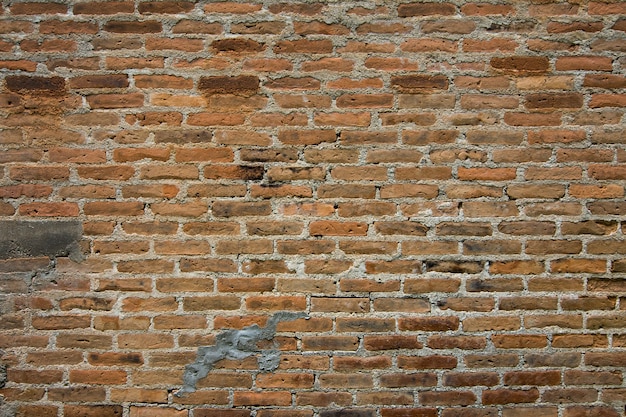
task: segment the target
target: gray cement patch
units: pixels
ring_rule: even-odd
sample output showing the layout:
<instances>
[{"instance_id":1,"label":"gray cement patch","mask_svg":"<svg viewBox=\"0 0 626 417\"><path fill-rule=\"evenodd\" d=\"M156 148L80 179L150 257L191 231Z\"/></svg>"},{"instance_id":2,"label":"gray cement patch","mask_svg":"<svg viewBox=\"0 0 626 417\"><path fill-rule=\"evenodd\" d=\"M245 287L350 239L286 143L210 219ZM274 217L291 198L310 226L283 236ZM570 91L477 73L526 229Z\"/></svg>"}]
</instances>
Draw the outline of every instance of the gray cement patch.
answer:
<instances>
[{"instance_id":1,"label":"gray cement patch","mask_svg":"<svg viewBox=\"0 0 626 417\"><path fill-rule=\"evenodd\" d=\"M259 368L261 372L271 372L278 368L280 360L280 352L277 348L273 349L259 349L256 344L263 340L272 340L275 336L277 324L282 321L289 321L308 317L304 312L278 312L269 319L265 327L260 327L256 324L240 330L228 329L217 335L215 346L200 347L197 352L197 356L194 363L187 365L183 377L183 386L175 395L181 397L196 390L196 385L199 380L207 376L217 362L224 359L239 360L256 355Z\"/></svg>"},{"instance_id":2,"label":"gray cement patch","mask_svg":"<svg viewBox=\"0 0 626 417\"><path fill-rule=\"evenodd\" d=\"M76 262L82 260L82 254L80 250L79 243L82 236L82 224L78 221L0 221L0 259L22 258L42 256L57 257L69 257Z\"/></svg>"}]
</instances>

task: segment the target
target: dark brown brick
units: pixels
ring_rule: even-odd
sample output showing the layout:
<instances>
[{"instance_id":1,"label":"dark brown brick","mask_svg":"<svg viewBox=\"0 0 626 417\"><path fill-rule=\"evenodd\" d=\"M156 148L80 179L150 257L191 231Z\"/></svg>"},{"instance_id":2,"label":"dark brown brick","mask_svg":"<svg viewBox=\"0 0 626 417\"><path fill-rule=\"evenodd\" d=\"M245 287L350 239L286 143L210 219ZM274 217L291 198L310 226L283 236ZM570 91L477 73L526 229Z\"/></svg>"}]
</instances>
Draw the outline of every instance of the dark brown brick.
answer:
<instances>
[{"instance_id":1,"label":"dark brown brick","mask_svg":"<svg viewBox=\"0 0 626 417\"><path fill-rule=\"evenodd\" d=\"M259 89L260 81L258 77L254 76L211 76L207 77L201 77L198 85L198 89L207 95L220 94L232 94L246 96L250 96L257 93Z\"/></svg>"}]
</instances>

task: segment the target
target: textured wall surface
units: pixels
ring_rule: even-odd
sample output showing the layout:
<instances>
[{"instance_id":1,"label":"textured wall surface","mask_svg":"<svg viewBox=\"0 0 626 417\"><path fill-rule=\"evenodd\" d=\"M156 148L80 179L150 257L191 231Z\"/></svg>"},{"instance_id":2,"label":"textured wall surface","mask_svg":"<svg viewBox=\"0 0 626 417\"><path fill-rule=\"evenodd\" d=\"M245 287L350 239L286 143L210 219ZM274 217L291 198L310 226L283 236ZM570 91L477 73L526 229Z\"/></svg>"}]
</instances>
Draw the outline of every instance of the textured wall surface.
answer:
<instances>
[{"instance_id":1,"label":"textured wall surface","mask_svg":"<svg viewBox=\"0 0 626 417\"><path fill-rule=\"evenodd\" d=\"M0 417L623 417L626 400L626 242L623 234L626 170L626 2L606 0L364 1L61 1L27 2L3 0L0 15L0 277Z\"/></svg>"}]
</instances>

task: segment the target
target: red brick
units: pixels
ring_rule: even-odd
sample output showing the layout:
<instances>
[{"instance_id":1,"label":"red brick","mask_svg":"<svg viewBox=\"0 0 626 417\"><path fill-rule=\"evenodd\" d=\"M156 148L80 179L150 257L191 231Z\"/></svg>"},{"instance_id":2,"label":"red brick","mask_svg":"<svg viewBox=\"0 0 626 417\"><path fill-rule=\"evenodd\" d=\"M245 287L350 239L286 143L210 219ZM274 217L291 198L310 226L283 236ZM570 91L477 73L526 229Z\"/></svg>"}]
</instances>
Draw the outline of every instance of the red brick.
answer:
<instances>
[{"instance_id":1,"label":"red brick","mask_svg":"<svg viewBox=\"0 0 626 417\"><path fill-rule=\"evenodd\" d=\"M261 374L257 376L256 383L259 388L291 388L304 389L313 387L314 377L312 374L296 373L274 373L272 374Z\"/></svg>"},{"instance_id":2,"label":"red brick","mask_svg":"<svg viewBox=\"0 0 626 417\"><path fill-rule=\"evenodd\" d=\"M581 108L583 104L583 98L582 94L574 93L538 93L536 94L530 94L525 97L525 106L529 109L550 109L567 108L565 109Z\"/></svg>"},{"instance_id":3,"label":"red brick","mask_svg":"<svg viewBox=\"0 0 626 417\"><path fill-rule=\"evenodd\" d=\"M500 389L483 391L483 404L487 405L498 404L525 403L534 403L539 397L539 392L535 387L527 390Z\"/></svg>"},{"instance_id":4,"label":"red brick","mask_svg":"<svg viewBox=\"0 0 626 417\"><path fill-rule=\"evenodd\" d=\"M340 388L344 389L357 388L363 389L366 388L373 388L373 378L371 374L357 373L337 374L328 373L320 375L319 380L320 385L323 389L332 388Z\"/></svg>"},{"instance_id":5,"label":"red brick","mask_svg":"<svg viewBox=\"0 0 626 417\"><path fill-rule=\"evenodd\" d=\"M410 3L408 4L401 4L398 8L398 15L401 17L427 16L436 15L452 15L456 13L456 7L450 3Z\"/></svg>"},{"instance_id":6,"label":"red brick","mask_svg":"<svg viewBox=\"0 0 626 417\"><path fill-rule=\"evenodd\" d=\"M162 25L160 22L152 20L140 21L132 21L110 20L103 27L104 30L109 32L116 33L132 34L133 33L139 34L150 33L159 33L162 29Z\"/></svg>"},{"instance_id":7,"label":"red brick","mask_svg":"<svg viewBox=\"0 0 626 417\"><path fill-rule=\"evenodd\" d=\"M134 13L134 6L132 2L126 1L109 1L103 2L95 1L93 2L81 2L74 5L73 9L73 13L78 15L81 14L108 15L120 13Z\"/></svg>"},{"instance_id":8,"label":"red brick","mask_svg":"<svg viewBox=\"0 0 626 417\"><path fill-rule=\"evenodd\" d=\"M579 406L569 406L565 411L563 415L566 417L618 417L619 413L616 409L608 406L595 406L591 407Z\"/></svg>"},{"instance_id":9,"label":"red brick","mask_svg":"<svg viewBox=\"0 0 626 417\"><path fill-rule=\"evenodd\" d=\"M557 58L555 65L555 69L558 71L574 71L581 70L604 71L612 71L613 67L613 61L610 57L592 56L573 56L565 57L566 56Z\"/></svg>"},{"instance_id":10,"label":"red brick","mask_svg":"<svg viewBox=\"0 0 626 417\"><path fill-rule=\"evenodd\" d=\"M549 60L545 57L523 56L511 56L502 58L496 57L491 59L490 64L495 70L516 75L534 75L547 72L549 68Z\"/></svg>"},{"instance_id":11,"label":"red brick","mask_svg":"<svg viewBox=\"0 0 626 417\"><path fill-rule=\"evenodd\" d=\"M474 404L477 399L475 393L468 391L449 391L445 392L429 391L421 392L418 395L420 403L424 405L466 406Z\"/></svg>"},{"instance_id":12,"label":"red brick","mask_svg":"<svg viewBox=\"0 0 626 417\"><path fill-rule=\"evenodd\" d=\"M330 40L304 40L295 40L291 41L285 40L277 42L274 48L274 52L277 54L326 54L332 53L333 45Z\"/></svg>"},{"instance_id":13,"label":"red brick","mask_svg":"<svg viewBox=\"0 0 626 417\"><path fill-rule=\"evenodd\" d=\"M405 318L398 319L398 329L405 331L445 331L458 329L459 325L459 318L454 316L442 316L438 317L427 317Z\"/></svg>"}]
</instances>

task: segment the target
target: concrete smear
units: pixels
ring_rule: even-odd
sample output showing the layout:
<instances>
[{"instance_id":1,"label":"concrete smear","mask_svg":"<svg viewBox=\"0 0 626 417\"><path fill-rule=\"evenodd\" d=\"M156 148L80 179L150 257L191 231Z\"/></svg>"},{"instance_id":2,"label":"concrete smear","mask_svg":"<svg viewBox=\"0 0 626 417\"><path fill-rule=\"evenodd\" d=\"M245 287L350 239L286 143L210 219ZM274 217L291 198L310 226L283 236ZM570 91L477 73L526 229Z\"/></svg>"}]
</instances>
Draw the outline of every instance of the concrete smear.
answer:
<instances>
[{"instance_id":1,"label":"concrete smear","mask_svg":"<svg viewBox=\"0 0 626 417\"><path fill-rule=\"evenodd\" d=\"M263 372L272 372L279 366L280 358L280 352L276 347L272 349L259 349L257 345L262 340L272 340L275 336L277 324L282 321L289 321L308 317L304 312L278 312L269 319L265 327L260 327L256 324L240 330L228 329L217 335L215 346L199 347L196 359L194 363L187 365L183 377L183 386L175 395L179 397L195 391L197 382L208 375L218 361L226 359L235 360L240 360L257 354L258 368Z\"/></svg>"},{"instance_id":2,"label":"concrete smear","mask_svg":"<svg viewBox=\"0 0 626 417\"><path fill-rule=\"evenodd\" d=\"M81 261L83 257L79 246L79 242L82 236L82 224L77 221L0 221L0 259L5 259L42 256L57 257L69 257L75 261Z\"/></svg>"}]
</instances>

